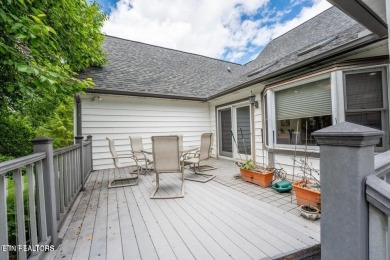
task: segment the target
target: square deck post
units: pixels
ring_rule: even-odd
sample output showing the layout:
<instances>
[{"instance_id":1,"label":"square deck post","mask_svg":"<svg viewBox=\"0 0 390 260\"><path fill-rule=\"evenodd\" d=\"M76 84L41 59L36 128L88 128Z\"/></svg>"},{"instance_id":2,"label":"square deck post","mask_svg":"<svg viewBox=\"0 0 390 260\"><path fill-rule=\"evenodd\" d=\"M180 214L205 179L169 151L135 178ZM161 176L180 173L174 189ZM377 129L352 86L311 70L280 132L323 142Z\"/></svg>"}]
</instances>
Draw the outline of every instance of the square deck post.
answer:
<instances>
[{"instance_id":1,"label":"square deck post","mask_svg":"<svg viewBox=\"0 0 390 260\"><path fill-rule=\"evenodd\" d=\"M346 122L344 122L320 130L313 133L320 147L321 198L321 259L325 260L342 259L368 259L368 204L365 198L365 177L374 173L374 147L378 143L384 132L378 130Z\"/></svg>"},{"instance_id":2,"label":"square deck post","mask_svg":"<svg viewBox=\"0 0 390 260\"><path fill-rule=\"evenodd\" d=\"M42 162L44 185L45 202L47 227L48 235L51 236L51 243L56 249L60 242L58 238L57 227L58 229L57 216L57 212L56 197L59 193L56 193L55 177L53 159L53 139L45 136L34 138L36 139L32 140L34 153L46 152L46 158Z\"/></svg>"}]
</instances>

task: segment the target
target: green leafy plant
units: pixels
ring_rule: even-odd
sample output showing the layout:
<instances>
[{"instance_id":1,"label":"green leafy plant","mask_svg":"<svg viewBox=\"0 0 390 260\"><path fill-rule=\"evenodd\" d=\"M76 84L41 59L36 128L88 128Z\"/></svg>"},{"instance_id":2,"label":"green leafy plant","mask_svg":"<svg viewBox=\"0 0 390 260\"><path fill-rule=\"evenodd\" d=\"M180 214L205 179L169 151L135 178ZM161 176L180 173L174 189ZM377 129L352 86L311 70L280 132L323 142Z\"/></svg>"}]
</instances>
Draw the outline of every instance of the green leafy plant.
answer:
<instances>
[{"instance_id":1,"label":"green leafy plant","mask_svg":"<svg viewBox=\"0 0 390 260\"><path fill-rule=\"evenodd\" d=\"M61 145L73 140L73 136L69 136L69 130L74 128L69 122L74 117L64 112L65 117L57 116L72 106L68 99L72 98L74 94L94 86L92 79L79 78L77 73L91 67L102 67L105 61L105 55L102 49L104 37L99 30L108 16L100 11L100 7L96 1L76 0L5 0L0 2L0 111L0 125L3 133L0 133L0 155L16 157L26 155L32 152L31 140L39 133L50 133L53 138L62 140L56 141L55 145Z\"/></svg>"}]
</instances>

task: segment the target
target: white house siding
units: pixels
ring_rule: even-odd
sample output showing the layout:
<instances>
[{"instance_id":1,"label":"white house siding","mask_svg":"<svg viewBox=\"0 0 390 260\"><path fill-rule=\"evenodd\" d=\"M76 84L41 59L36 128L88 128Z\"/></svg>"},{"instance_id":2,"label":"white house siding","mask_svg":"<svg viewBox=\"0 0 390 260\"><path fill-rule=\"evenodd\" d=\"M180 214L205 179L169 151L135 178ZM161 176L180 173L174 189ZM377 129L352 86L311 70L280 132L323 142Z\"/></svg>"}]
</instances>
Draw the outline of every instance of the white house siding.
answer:
<instances>
[{"instance_id":1,"label":"white house siding","mask_svg":"<svg viewBox=\"0 0 390 260\"><path fill-rule=\"evenodd\" d=\"M262 131L262 117L261 106L262 106L260 93L262 90L262 85L256 85L239 91L221 97L210 101L210 122L211 130L215 135L217 131L216 114L216 107L225 105L226 104L240 101L244 99L249 99L252 89L252 93L256 95L256 98L259 102L259 107L257 108L253 107L254 111L255 137L255 146L253 150L256 156L256 160L259 164L263 162L263 156ZM268 164L267 157L267 153L268 152L264 151L264 162ZM216 156L217 149L213 149L213 156ZM216 142L217 138L215 138L214 143L214 147L217 147Z\"/></svg>"},{"instance_id":2,"label":"white house siding","mask_svg":"<svg viewBox=\"0 0 390 260\"><path fill-rule=\"evenodd\" d=\"M153 98L135 97L104 95L100 95L102 101L94 100L94 95L86 95L82 96L82 133L84 136L89 135L93 135L93 161L94 169L99 169L114 168L109 151L107 137L114 138L116 146L118 151L130 151L130 146L129 136L132 135L142 136L145 148L151 148L151 136L179 133L183 134L184 146L200 145L200 135L206 132L210 132L209 107L207 103L192 101L173 100Z\"/></svg>"}]
</instances>

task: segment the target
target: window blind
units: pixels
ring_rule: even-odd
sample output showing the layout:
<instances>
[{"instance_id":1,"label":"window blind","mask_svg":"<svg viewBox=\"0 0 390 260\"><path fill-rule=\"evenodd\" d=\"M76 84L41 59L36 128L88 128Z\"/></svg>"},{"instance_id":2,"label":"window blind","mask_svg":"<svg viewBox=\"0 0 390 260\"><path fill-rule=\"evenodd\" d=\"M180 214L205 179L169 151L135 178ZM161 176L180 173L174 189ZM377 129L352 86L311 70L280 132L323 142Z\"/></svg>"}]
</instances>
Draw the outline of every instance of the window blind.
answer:
<instances>
[{"instance_id":1,"label":"window blind","mask_svg":"<svg viewBox=\"0 0 390 260\"><path fill-rule=\"evenodd\" d=\"M382 79L382 75L381 71L375 71L373 72L361 73L349 74L345 75L346 87L346 96L347 110L364 109L383 108L383 102Z\"/></svg>"},{"instance_id":2,"label":"window blind","mask_svg":"<svg viewBox=\"0 0 390 260\"><path fill-rule=\"evenodd\" d=\"M281 120L319 116L331 115L332 106L331 103L331 94L330 79L325 79L319 81L313 82L299 86L275 92L276 114L276 120Z\"/></svg>"}]
</instances>

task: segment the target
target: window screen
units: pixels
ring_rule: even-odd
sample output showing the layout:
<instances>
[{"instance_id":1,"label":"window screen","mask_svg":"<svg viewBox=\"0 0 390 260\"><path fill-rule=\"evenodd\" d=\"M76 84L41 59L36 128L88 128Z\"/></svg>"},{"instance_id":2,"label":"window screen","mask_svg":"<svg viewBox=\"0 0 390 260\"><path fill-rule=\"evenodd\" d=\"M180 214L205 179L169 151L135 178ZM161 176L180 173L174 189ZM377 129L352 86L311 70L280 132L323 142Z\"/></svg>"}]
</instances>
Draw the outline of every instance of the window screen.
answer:
<instances>
[{"instance_id":1,"label":"window screen","mask_svg":"<svg viewBox=\"0 0 390 260\"><path fill-rule=\"evenodd\" d=\"M383 102L382 79L382 75L381 71L376 71L372 72L351 74L345 74L346 88L346 98L347 110L380 108L383 108Z\"/></svg>"}]
</instances>

